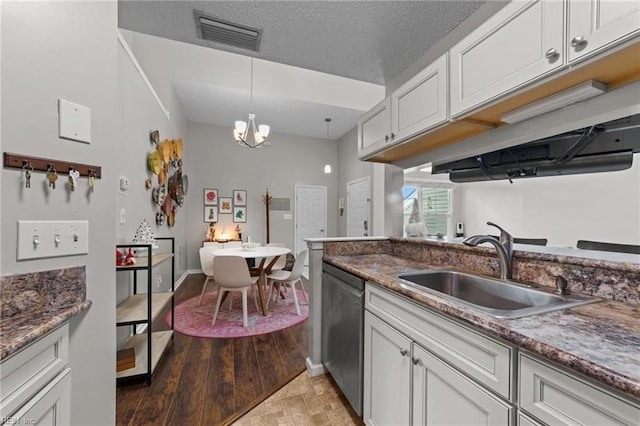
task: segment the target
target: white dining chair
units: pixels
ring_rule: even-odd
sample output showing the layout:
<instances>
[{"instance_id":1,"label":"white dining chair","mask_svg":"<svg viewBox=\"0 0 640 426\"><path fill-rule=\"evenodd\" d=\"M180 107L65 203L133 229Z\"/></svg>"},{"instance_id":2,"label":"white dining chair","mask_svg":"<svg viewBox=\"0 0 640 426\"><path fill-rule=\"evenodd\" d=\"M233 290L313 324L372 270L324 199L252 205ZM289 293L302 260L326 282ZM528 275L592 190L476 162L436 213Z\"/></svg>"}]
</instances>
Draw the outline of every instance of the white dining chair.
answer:
<instances>
[{"instance_id":1,"label":"white dining chair","mask_svg":"<svg viewBox=\"0 0 640 426\"><path fill-rule=\"evenodd\" d=\"M218 249L217 243L209 243L209 244L199 249L201 268L206 277L204 282L198 304L199 305L201 304L204 295L209 281L214 281L214 266L213 268L214 258L213 251Z\"/></svg>"},{"instance_id":2,"label":"white dining chair","mask_svg":"<svg viewBox=\"0 0 640 426\"><path fill-rule=\"evenodd\" d=\"M258 281L259 277L251 277L247 264L244 258L239 256L216 256L214 259L215 280L219 286L216 305L211 324L215 325L222 299L225 292L239 291L242 295L243 323L244 328L248 326L247 291Z\"/></svg>"},{"instance_id":3,"label":"white dining chair","mask_svg":"<svg viewBox=\"0 0 640 426\"><path fill-rule=\"evenodd\" d=\"M301 315L296 289L296 284L299 283L301 288L305 304L308 304L308 300L302 280L302 275L304 268L305 259L307 254L307 249L297 254L297 256L292 271L287 271L281 270L273 272L267 276L268 283L270 284L267 300L267 308L275 286L276 290L275 297L277 298L282 290L282 286L287 286L291 288L297 315Z\"/></svg>"},{"instance_id":4,"label":"white dining chair","mask_svg":"<svg viewBox=\"0 0 640 426\"><path fill-rule=\"evenodd\" d=\"M274 272L278 270L282 270L286 265L286 255L280 255L274 265L272 266L271 271ZM282 243L269 243L265 246L280 247L286 247L286 245ZM265 266L268 266L273 259L273 257L268 257L265 262Z\"/></svg>"}]
</instances>

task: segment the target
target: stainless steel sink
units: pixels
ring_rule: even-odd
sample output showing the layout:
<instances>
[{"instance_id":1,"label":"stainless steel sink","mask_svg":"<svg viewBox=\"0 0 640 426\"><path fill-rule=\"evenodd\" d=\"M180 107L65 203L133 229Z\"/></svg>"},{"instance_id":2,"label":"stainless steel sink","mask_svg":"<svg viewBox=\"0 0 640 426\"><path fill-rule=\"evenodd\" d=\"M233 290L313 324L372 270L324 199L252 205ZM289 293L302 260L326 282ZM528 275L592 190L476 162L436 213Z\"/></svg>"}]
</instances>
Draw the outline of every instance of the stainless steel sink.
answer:
<instances>
[{"instance_id":1,"label":"stainless steel sink","mask_svg":"<svg viewBox=\"0 0 640 426\"><path fill-rule=\"evenodd\" d=\"M412 286L416 285L428 292L433 292L439 296L456 300L498 318L512 319L569 308L599 301L599 298L571 294L567 295L560 295L536 289L513 281L476 275L453 270L430 270L400 274L399 278L409 282Z\"/></svg>"}]
</instances>

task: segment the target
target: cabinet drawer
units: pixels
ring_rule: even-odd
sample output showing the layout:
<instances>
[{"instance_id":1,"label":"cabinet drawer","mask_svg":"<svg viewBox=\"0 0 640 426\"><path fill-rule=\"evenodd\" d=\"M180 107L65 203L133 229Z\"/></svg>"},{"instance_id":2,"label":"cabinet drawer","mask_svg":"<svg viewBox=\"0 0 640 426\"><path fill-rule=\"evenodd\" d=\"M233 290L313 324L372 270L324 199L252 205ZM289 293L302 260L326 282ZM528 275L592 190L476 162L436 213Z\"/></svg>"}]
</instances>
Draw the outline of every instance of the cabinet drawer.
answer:
<instances>
[{"instance_id":1,"label":"cabinet drawer","mask_svg":"<svg viewBox=\"0 0 640 426\"><path fill-rule=\"evenodd\" d=\"M519 361L519 403L521 408L546 424L563 425L640 425L640 407L613 394L607 392L579 378L542 363L524 354L520 354Z\"/></svg>"},{"instance_id":2,"label":"cabinet drawer","mask_svg":"<svg viewBox=\"0 0 640 426\"><path fill-rule=\"evenodd\" d=\"M480 334L475 331L381 288L367 283L365 295L365 308L375 314L423 346L461 371L508 400L512 400L512 348Z\"/></svg>"},{"instance_id":3,"label":"cabinet drawer","mask_svg":"<svg viewBox=\"0 0 640 426\"><path fill-rule=\"evenodd\" d=\"M65 324L44 337L28 346L4 361L0 365L0 417L8 417L39 391L61 371L68 364L68 324Z\"/></svg>"}]
</instances>

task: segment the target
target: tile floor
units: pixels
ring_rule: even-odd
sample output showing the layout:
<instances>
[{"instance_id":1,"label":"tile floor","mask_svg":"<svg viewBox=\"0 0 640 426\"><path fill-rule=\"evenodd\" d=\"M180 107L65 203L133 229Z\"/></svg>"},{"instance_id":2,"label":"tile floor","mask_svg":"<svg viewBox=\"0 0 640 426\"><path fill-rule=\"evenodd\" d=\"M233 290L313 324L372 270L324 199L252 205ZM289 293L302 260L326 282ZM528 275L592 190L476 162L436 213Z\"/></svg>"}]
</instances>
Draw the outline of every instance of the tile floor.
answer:
<instances>
[{"instance_id":1,"label":"tile floor","mask_svg":"<svg viewBox=\"0 0 640 426\"><path fill-rule=\"evenodd\" d=\"M311 378L305 371L233 424L235 426L264 425L363 425L363 424L335 384L326 374Z\"/></svg>"}]
</instances>

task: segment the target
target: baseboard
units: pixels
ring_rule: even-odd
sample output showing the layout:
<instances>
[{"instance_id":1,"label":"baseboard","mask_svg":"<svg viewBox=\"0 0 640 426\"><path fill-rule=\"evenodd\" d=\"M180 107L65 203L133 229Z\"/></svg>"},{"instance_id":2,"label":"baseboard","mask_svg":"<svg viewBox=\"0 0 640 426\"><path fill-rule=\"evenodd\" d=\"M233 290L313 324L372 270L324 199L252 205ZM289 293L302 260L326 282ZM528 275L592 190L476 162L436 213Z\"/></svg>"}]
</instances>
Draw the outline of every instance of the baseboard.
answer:
<instances>
[{"instance_id":1,"label":"baseboard","mask_svg":"<svg viewBox=\"0 0 640 426\"><path fill-rule=\"evenodd\" d=\"M313 363L309 357L307 357L305 361L307 367L307 371L310 377L320 376L318 375L326 374L326 370L324 366L321 364L313 364Z\"/></svg>"},{"instance_id":2,"label":"baseboard","mask_svg":"<svg viewBox=\"0 0 640 426\"><path fill-rule=\"evenodd\" d=\"M189 275L194 274L201 274L203 273L201 269L189 269L184 272Z\"/></svg>"}]
</instances>

